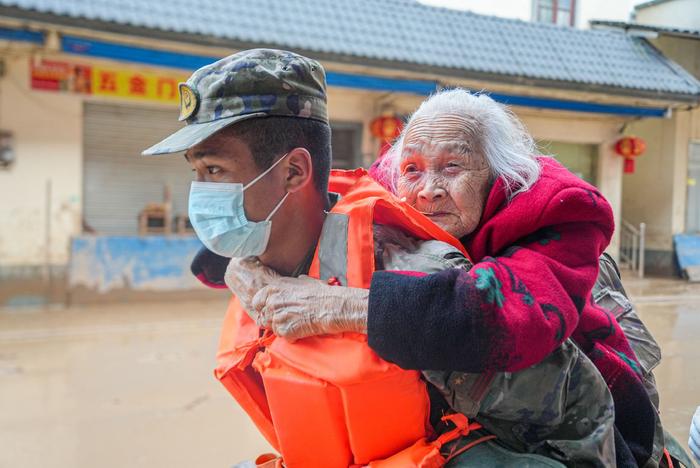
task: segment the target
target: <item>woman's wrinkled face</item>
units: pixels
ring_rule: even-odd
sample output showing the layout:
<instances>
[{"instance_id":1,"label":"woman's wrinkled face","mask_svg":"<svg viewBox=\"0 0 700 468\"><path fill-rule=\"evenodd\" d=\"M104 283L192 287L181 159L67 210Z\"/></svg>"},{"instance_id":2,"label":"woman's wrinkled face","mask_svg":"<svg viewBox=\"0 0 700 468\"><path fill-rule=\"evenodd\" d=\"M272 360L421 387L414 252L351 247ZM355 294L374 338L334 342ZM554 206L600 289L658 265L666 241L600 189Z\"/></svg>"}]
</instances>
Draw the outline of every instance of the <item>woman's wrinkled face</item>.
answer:
<instances>
[{"instance_id":1,"label":"woman's wrinkled face","mask_svg":"<svg viewBox=\"0 0 700 468\"><path fill-rule=\"evenodd\" d=\"M417 117L412 120L404 135L400 167L400 173L397 184L397 194L443 229L458 238L462 237L474 231L479 223L490 186L490 171L485 156L472 137L479 130L473 121L459 115L445 114L433 118Z\"/></svg>"}]
</instances>

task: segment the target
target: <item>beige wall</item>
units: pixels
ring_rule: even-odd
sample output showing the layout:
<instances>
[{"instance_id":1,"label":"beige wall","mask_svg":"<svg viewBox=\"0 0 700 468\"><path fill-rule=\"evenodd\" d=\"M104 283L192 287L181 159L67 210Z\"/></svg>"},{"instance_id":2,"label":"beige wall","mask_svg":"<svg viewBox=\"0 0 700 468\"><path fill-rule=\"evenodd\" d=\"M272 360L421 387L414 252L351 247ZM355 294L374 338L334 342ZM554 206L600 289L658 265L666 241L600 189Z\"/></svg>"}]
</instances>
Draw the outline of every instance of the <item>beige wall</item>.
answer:
<instances>
[{"instance_id":1,"label":"beige wall","mask_svg":"<svg viewBox=\"0 0 700 468\"><path fill-rule=\"evenodd\" d=\"M638 158L635 173L625 176L623 190L623 217L634 224L642 222L647 224L647 247L653 250L672 251L672 235L684 231L686 210L688 146L693 134L700 135L699 118L694 117L695 111L676 111L671 119L649 119L635 123L629 127L629 132L641 137L646 141L647 149L643 155ZM696 129L691 129L691 124L694 120Z\"/></svg>"},{"instance_id":2,"label":"beige wall","mask_svg":"<svg viewBox=\"0 0 700 468\"><path fill-rule=\"evenodd\" d=\"M653 252L648 257L648 267L661 273L670 273L673 269L673 235L685 232L688 174L688 153L690 141L700 141L700 110L696 107L675 111L671 119L647 119L630 125L629 131L645 139L648 150L638 159L636 173L624 176L623 197L623 217L634 224L645 222L647 226L647 248ZM639 22L648 24L696 28L700 27L700 10L697 6L697 1L675 0L642 10L638 18ZM660 51L696 77L700 79L700 40L661 35L651 41ZM690 3L694 4L696 8L690 8Z\"/></svg>"},{"instance_id":3,"label":"beige wall","mask_svg":"<svg viewBox=\"0 0 700 468\"><path fill-rule=\"evenodd\" d=\"M648 7L642 9L636 10L635 15L636 23L680 28L695 29L700 28L700 8L697 0L674 0L672 1L664 2Z\"/></svg>"},{"instance_id":4,"label":"beige wall","mask_svg":"<svg viewBox=\"0 0 700 468\"><path fill-rule=\"evenodd\" d=\"M52 264L64 264L67 260L69 238L80 231L82 197L82 109L80 101L71 96L55 93L31 91L29 87L29 63L26 57L5 57L6 74L0 81L0 129L13 132L16 163L7 170L0 170L0 263L4 265L43 264L49 255ZM47 213L46 184L50 180L52 184L51 211ZM50 220L51 229L48 249L46 224L47 214Z\"/></svg>"},{"instance_id":5,"label":"beige wall","mask_svg":"<svg viewBox=\"0 0 700 468\"><path fill-rule=\"evenodd\" d=\"M657 47L662 53L683 67L687 71L700 79L700 39L694 39L666 36L661 36L651 42ZM700 2L697 9L700 11ZM697 27L700 28L700 22Z\"/></svg>"}]
</instances>

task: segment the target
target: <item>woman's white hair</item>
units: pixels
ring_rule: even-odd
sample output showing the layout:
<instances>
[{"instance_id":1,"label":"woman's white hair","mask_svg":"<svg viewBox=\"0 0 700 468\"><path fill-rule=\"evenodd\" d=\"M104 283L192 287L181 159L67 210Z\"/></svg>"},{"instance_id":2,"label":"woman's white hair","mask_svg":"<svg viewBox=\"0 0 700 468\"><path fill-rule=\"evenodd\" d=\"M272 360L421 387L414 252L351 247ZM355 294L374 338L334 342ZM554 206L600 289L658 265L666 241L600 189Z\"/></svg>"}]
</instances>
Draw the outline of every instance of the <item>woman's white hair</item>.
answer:
<instances>
[{"instance_id":1,"label":"woman's white hair","mask_svg":"<svg viewBox=\"0 0 700 468\"><path fill-rule=\"evenodd\" d=\"M458 88L438 92L423 102L409 120L402 133L380 163L380 170L385 171L391 188L396 192L396 183L399 176L404 134L415 118L433 118L444 114L462 116L473 122L475 131L473 147L480 148L486 158L494 181L498 178L503 179L509 198L528 190L540 177L540 166L536 158L536 147L534 141L521 122L508 108L484 94L472 93L466 90Z\"/></svg>"}]
</instances>

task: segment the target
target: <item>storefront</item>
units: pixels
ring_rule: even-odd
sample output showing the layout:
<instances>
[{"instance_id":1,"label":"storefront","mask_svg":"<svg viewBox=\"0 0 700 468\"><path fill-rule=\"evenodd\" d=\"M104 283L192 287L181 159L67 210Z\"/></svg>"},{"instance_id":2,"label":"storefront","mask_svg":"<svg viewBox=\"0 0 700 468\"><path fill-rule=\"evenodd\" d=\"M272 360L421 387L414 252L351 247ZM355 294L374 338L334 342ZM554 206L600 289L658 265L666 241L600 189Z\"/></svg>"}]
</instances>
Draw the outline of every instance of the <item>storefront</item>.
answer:
<instances>
[{"instance_id":1,"label":"storefront","mask_svg":"<svg viewBox=\"0 0 700 468\"><path fill-rule=\"evenodd\" d=\"M0 277L63 275L74 256L75 239L92 236L137 236L153 231L170 239L192 239L186 220L187 196L191 173L182 157L139 157L141 151L182 125L177 120L177 83L185 80L194 69L237 50L233 47L196 45L123 32L107 32L38 22L31 27L0 17L0 40L4 44L0 85L0 137L11 144L14 162L0 170L0 196L6 201L0 208L3 225L0 234ZM529 129L544 154L552 155L579 176L596 185L611 203L618 223L622 205L623 160L611 149L627 124L636 121L665 121L676 101L635 96L632 91L612 96L604 93L547 87L544 80L527 82L510 78L486 79L439 69L411 67L402 69L357 57L353 59L320 58L327 71L329 112L332 126L334 166L341 168L368 167L376 157L382 142L371 133L371 123L380 116L403 117L410 114L428 94L442 87L462 86L474 90L486 90L495 100L508 104ZM131 287L137 274L108 271L105 265L100 271L83 270L80 281L98 289ZM174 281L139 282L154 291L162 284L193 286L184 266ZM143 212L167 205L167 223L144 222ZM102 275L122 275L122 280L94 283L90 278ZM615 255L619 245L617 236L609 248ZM96 249L99 245L88 242L80 245Z\"/></svg>"},{"instance_id":2,"label":"storefront","mask_svg":"<svg viewBox=\"0 0 700 468\"><path fill-rule=\"evenodd\" d=\"M170 70L146 71L132 64L115 62L109 65L93 65L89 59L78 63L72 56L63 60L40 60L30 62L30 91L38 99L51 99L51 94L65 94L80 102L82 107L82 175L83 181L82 200L83 232L102 235L139 235L139 215L147 206L162 203L170 203L171 226L166 233L178 233L178 220L186 217L189 186L192 177L188 166L182 157L140 157L141 151L183 125L177 119L178 104L177 83L187 80L188 74ZM342 119L333 119L331 123L334 146L334 168L354 168L363 165L363 132L365 125L362 115L354 115L347 111L338 113Z\"/></svg>"},{"instance_id":3,"label":"storefront","mask_svg":"<svg viewBox=\"0 0 700 468\"><path fill-rule=\"evenodd\" d=\"M144 65L126 61L107 60L57 53L48 56L28 50L4 59L5 75L0 81L0 128L11 136L14 162L0 173L0 194L9 202L0 207L3 224L0 245L0 304L34 304L45 300L34 296L52 296L53 300L84 301L105 296L114 299L134 297L125 290L138 289L137 297L148 298L150 294L164 289L173 292L201 289L188 272L189 260L198 247L186 219L191 170L182 156L141 157L141 151L183 125L177 120L179 97L173 89L189 76L190 71ZM333 87L328 89L335 168L353 168L372 163L380 146L367 127L377 113L379 93L369 90ZM161 205L168 205L168 223L143 221L143 212ZM173 263L155 268L152 263L157 256L171 259ZM153 255L144 256L146 249Z\"/></svg>"}]
</instances>

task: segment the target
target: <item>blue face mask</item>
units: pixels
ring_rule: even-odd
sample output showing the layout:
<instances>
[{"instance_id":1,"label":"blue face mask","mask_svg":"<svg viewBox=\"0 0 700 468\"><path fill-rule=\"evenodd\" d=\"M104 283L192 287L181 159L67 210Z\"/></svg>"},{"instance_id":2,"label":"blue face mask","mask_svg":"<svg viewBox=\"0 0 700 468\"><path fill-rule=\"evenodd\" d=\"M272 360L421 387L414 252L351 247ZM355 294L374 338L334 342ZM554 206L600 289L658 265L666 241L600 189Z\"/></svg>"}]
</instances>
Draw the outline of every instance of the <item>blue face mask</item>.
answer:
<instances>
[{"instance_id":1,"label":"blue face mask","mask_svg":"<svg viewBox=\"0 0 700 468\"><path fill-rule=\"evenodd\" d=\"M246 185L235 183L192 182L189 199L189 215L190 221L198 237L207 248L216 254L226 257L242 257L257 256L263 254L267 247L271 230L271 219L288 197L288 193L281 199L264 221L258 222L249 221L246 217L244 207L244 191L250 187L266 175L288 155L285 154L269 168Z\"/></svg>"}]
</instances>

